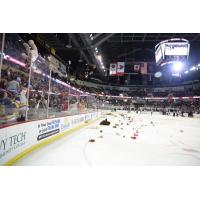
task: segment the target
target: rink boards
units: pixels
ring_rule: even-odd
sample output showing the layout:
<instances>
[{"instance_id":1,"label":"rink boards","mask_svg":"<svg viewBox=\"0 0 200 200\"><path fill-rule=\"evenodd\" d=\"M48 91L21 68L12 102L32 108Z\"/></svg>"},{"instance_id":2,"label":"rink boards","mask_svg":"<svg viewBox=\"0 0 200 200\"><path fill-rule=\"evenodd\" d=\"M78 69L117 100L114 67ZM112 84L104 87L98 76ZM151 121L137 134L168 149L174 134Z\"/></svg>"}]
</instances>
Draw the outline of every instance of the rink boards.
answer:
<instances>
[{"instance_id":1,"label":"rink boards","mask_svg":"<svg viewBox=\"0 0 200 200\"><path fill-rule=\"evenodd\" d=\"M79 129L85 126L92 121L97 119L101 116L101 112L93 112L91 113L83 114L64 117L29 122L15 125L1 129L0 130L0 165L10 165L20 158L32 151L42 146L73 132L74 131Z\"/></svg>"}]
</instances>

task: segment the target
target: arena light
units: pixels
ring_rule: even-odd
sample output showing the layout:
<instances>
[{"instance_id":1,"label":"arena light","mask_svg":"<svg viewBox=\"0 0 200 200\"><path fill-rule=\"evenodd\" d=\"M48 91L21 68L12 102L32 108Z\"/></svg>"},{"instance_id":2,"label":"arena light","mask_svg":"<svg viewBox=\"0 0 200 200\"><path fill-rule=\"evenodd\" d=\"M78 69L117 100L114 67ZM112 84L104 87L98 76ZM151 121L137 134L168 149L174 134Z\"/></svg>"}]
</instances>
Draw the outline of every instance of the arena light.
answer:
<instances>
[{"instance_id":1,"label":"arena light","mask_svg":"<svg viewBox=\"0 0 200 200\"><path fill-rule=\"evenodd\" d=\"M159 71L160 72L157 72L153 75L157 78L160 78L162 75L163 74Z\"/></svg>"},{"instance_id":2,"label":"arena light","mask_svg":"<svg viewBox=\"0 0 200 200\"><path fill-rule=\"evenodd\" d=\"M97 57L101 62L102 59L100 55L98 55Z\"/></svg>"},{"instance_id":3,"label":"arena light","mask_svg":"<svg viewBox=\"0 0 200 200\"><path fill-rule=\"evenodd\" d=\"M194 66L190 68L190 71L192 71L196 70L196 67Z\"/></svg>"},{"instance_id":4,"label":"arena light","mask_svg":"<svg viewBox=\"0 0 200 200\"><path fill-rule=\"evenodd\" d=\"M26 64L10 56L5 54L6 53L3 53L4 59L16 64L21 65L19 66L25 67L26 65ZM1 52L0 54L1 56Z\"/></svg>"},{"instance_id":5,"label":"arena light","mask_svg":"<svg viewBox=\"0 0 200 200\"><path fill-rule=\"evenodd\" d=\"M178 72L180 72L181 71L183 67L183 63L179 62L178 62L174 64L173 67L173 71Z\"/></svg>"},{"instance_id":6,"label":"arena light","mask_svg":"<svg viewBox=\"0 0 200 200\"><path fill-rule=\"evenodd\" d=\"M90 36L91 40L93 40L93 35L91 33Z\"/></svg>"},{"instance_id":7,"label":"arena light","mask_svg":"<svg viewBox=\"0 0 200 200\"><path fill-rule=\"evenodd\" d=\"M14 58L12 58L12 57L7 55L6 57L6 61L7 60L11 62L19 65L23 67L27 66L26 65L26 64Z\"/></svg>"},{"instance_id":8,"label":"arena light","mask_svg":"<svg viewBox=\"0 0 200 200\"><path fill-rule=\"evenodd\" d=\"M188 70L183 73L187 74L189 73L189 72Z\"/></svg>"},{"instance_id":9,"label":"arena light","mask_svg":"<svg viewBox=\"0 0 200 200\"><path fill-rule=\"evenodd\" d=\"M165 65L177 64L176 63L178 62L176 61L165 61L167 62L163 62L161 65L161 67Z\"/></svg>"}]
</instances>

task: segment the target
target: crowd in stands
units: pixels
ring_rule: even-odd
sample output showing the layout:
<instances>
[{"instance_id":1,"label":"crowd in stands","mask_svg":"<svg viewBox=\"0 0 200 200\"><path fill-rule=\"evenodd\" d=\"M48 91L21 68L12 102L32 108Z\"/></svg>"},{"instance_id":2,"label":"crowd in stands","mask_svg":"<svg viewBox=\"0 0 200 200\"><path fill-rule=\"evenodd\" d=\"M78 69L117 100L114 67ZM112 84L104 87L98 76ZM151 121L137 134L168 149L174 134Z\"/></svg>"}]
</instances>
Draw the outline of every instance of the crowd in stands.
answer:
<instances>
[{"instance_id":1,"label":"crowd in stands","mask_svg":"<svg viewBox=\"0 0 200 200\"><path fill-rule=\"evenodd\" d=\"M131 88L126 92L121 90L109 88L104 89L104 87L91 87L84 85L80 85L73 81L65 80L65 83L58 81L57 82L55 77L52 79L50 87L49 103L48 105L49 76L50 72L49 67L45 61L45 59L39 56L32 70L32 73L29 91L29 98L27 102L28 77L29 69L10 62L4 59L0 84L0 124L12 121L25 121L25 111L28 110L30 119L34 119L34 116L39 116L46 117L47 106L53 113L61 113L61 111L65 111L70 109L75 111L79 110L83 111L87 108L100 108L104 105L108 105L121 106L125 109L130 109L131 106L136 109L140 107L164 108L169 107L187 110L191 109L199 112L200 108L200 104L199 100L184 102L186 101L173 101L175 102L165 101L161 102L155 101L141 101L141 97L145 97L150 96L154 97L185 96L196 96L200 95L200 87L196 87L195 89L186 89L183 91L176 91L176 92L168 90L163 92L159 91L156 92L152 89L138 88L134 90ZM5 47L5 54L11 55L20 61L24 61L20 54L25 51L19 37L14 39L9 34L6 38ZM131 97L133 99L116 99L108 98L102 99L98 97L99 94L104 95ZM96 94L96 96L87 95L80 95L84 93ZM140 97L139 100L135 99L135 97ZM82 91L82 92L75 90L77 89ZM28 101L28 107L26 106Z\"/></svg>"},{"instance_id":2,"label":"crowd in stands","mask_svg":"<svg viewBox=\"0 0 200 200\"><path fill-rule=\"evenodd\" d=\"M113 108L126 110L143 111L151 111L168 112L166 111L175 112L173 111L187 113L191 112L193 113L200 114L200 100L198 99L192 100L194 101L189 100L187 101L177 100L173 100L169 99L161 101L144 100L140 99L136 100L130 99L114 99L104 98L103 102L104 102L106 108Z\"/></svg>"},{"instance_id":3,"label":"crowd in stands","mask_svg":"<svg viewBox=\"0 0 200 200\"><path fill-rule=\"evenodd\" d=\"M44 113L46 113L47 107L54 112L59 112L62 110L67 110L69 105L70 106L74 103L77 107L77 111L79 107L83 111L87 101L80 97L80 93L73 89L68 87L64 84L59 83L61 82L56 82L54 78L51 81L51 86L49 98L49 107L48 104L49 78L49 68L44 59L39 56L33 67L32 72L29 91L28 108L26 107L27 101L27 97L28 77L29 69L10 62L5 59L3 60L3 64L1 77L0 84L0 124L15 121L25 121L25 110L28 109L29 119L35 119L30 117L31 115L38 116L37 110L42 112L40 114L46 117ZM6 55L12 55L15 59L23 61L21 55L24 51L23 47L22 42L15 38L11 41L9 33L6 38L4 51ZM73 97L68 99L68 95L73 95ZM79 96L79 102L77 101ZM70 100L70 103L66 102Z\"/></svg>"},{"instance_id":4,"label":"crowd in stands","mask_svg":"<svg viewBox=\"0 0 200 200\"><path fill-rule=\"evenodd\" d=\"M112 87L104 87L99 85L95 87L91 86L89 87L85 85L79 85L74 82L70 83L70 84L79 89L83 91L96 94L96 95L101 94L113 96L119 96L121 95L127 97L151 97L167 97L172 96L176 97L193 96L200 96L200 84L199 86L195 88L191 87L190 88L184 87L185 88L181 90L183 91L174 91L170 89L166 88L165 90L161 91L157 91L153 88L131 88L128 90L113 89Z\"/></svg>"}]
</instances>

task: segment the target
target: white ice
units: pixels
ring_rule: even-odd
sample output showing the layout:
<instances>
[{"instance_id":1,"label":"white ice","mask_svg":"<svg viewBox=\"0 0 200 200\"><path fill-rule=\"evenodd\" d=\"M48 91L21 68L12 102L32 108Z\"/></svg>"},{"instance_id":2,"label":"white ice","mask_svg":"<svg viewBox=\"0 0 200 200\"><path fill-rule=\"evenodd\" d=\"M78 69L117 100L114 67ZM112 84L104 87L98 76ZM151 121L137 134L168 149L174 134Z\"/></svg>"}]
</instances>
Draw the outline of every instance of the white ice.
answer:
<instances>
[{"instance_id":1,"label":"white ice","mask_svg":"<svg viewBox=\"0 0 200 200\"><path fill-rule=\"evenodd\" d=\"M154 113L151 117L150 113L143 114L129 113L121 111L117 111L117 113L112 112L112 115L105 115L102 119L83 129L50 144L35 151L16 162L15 165L31 166L35 165L39 166L46 165L118 165L200 165L200 119L196 118L179 117L165 116ZM111 122L111 126L100 126L99 122L106 118ZM136 140L131 138L136 131L138 129L138 136ZM129 123L128 117L132 118L133 122ZM113 128L114 124L119 124L118 128ZM89 142L90 139L95 139L93 143ZM121 116L122 113L126 115L125 117Z\"/></svg>"}]
</instances>

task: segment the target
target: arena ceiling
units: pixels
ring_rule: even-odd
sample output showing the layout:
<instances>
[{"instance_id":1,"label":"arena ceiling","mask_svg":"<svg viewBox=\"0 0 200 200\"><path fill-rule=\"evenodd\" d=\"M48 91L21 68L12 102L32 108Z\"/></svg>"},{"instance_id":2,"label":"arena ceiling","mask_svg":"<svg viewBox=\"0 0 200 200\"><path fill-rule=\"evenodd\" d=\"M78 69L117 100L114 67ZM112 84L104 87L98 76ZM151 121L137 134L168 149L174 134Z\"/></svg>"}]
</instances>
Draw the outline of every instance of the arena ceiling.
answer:
<instances>
[{"instance_id":1,"label":"arena ceiling","mask_svg":"<svg viewBox=\"0 0 200 200\"><path fill-rule=\"evenodd\" d=\"M78 74L85 73L87 70L92 73L90 75L93 77L102 78L105 74L104 70L98 60L96 54L101 55L104 68L108 70L110 62L125 61L125 62L140 61L144 61L155 62L155 45L161 41L172 38L183 38L188 39L191 45L190 58L191 63L199 62L200 48L200 33L43 33L39 34L19 34L26 40L32 38L38 41L39 45L44 47L44 49L49 48L49 47L55 49L56 55L60 60L67 64L71 63L70 68L70 72L74 74Z\"/></svg>"}]
</instances>

